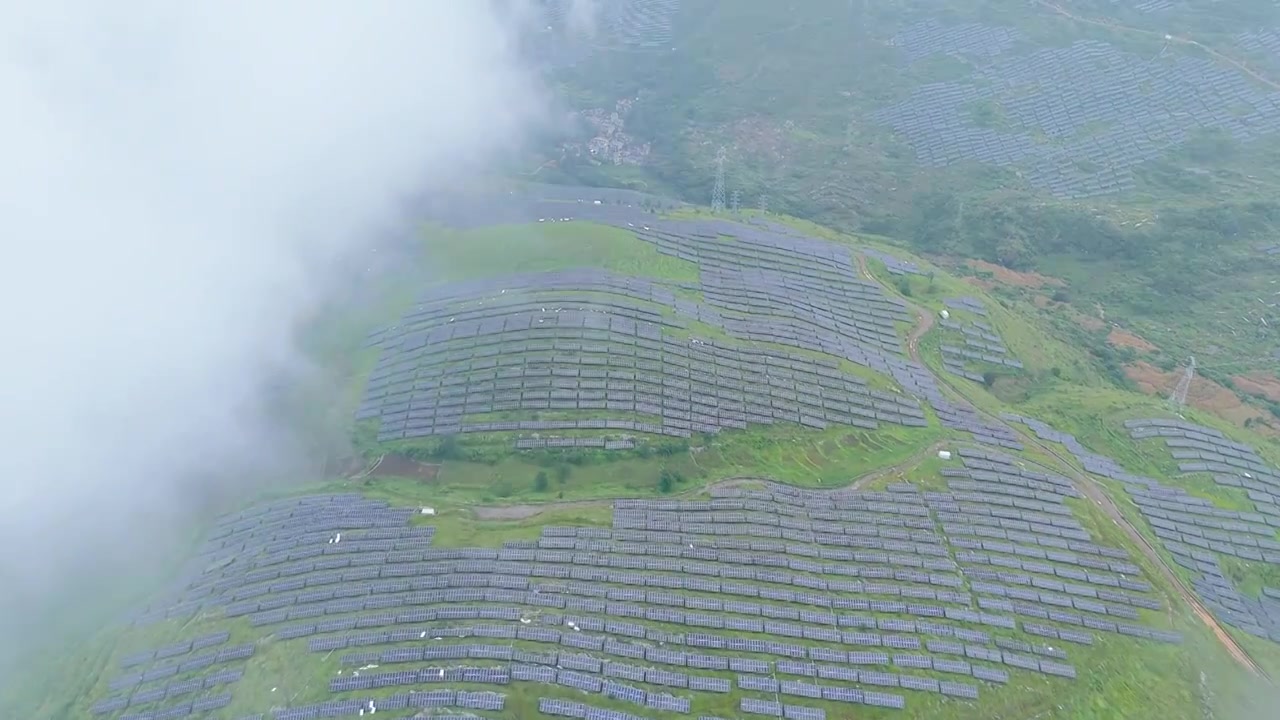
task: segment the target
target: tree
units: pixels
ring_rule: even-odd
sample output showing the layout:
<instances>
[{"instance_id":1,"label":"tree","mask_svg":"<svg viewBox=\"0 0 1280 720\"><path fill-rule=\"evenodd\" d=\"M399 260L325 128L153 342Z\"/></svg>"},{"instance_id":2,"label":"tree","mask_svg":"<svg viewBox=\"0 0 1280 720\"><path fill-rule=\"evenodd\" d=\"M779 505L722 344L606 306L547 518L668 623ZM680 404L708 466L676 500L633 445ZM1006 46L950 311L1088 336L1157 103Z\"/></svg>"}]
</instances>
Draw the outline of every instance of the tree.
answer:
<instances>
[{"instance_id":1,"label":"tree","mask_svg":"<svg viewBox=\"0 0 1280 720\"><path fill-rule=\"evenodd\" d=\"M567 464L559 464L556 469L556 476L558 483L562 485L565 484L571 473L571 466Z\"/></svg>"},{"instance_id":2,"label":"tree","mask_svg":"<svg viewBox=\"0 0 1280 720\"><path fill-rule=\"evenodd\" d=\"M663 493L669 493L678 484L684 482L684 477L680 472L671 470L664 467L660 472L659 481L659 490Z\"/></svg>"},{"instance_id":3,"label":"tree","mask_svg":"<svg viewBox=\"0 0 1280 720\"><path fill-rule=\"evenodd\" d=\"M437 446L435 453L435 458L441 460L453 460L460 459L461 453L458 438L454 435L448 435L441 438Z\"/></svg>"},{"instance_id":4,"label":"tree","mask_svg":"<svg viewBox=\"0 0 1280 720\"><path fill-rule=\"evenodd\" d=\"M534 486L536 492L546 492L549 486L549 481L548 474L544 471L540 471L535 475Z\"/></svg>"}]
</instances>

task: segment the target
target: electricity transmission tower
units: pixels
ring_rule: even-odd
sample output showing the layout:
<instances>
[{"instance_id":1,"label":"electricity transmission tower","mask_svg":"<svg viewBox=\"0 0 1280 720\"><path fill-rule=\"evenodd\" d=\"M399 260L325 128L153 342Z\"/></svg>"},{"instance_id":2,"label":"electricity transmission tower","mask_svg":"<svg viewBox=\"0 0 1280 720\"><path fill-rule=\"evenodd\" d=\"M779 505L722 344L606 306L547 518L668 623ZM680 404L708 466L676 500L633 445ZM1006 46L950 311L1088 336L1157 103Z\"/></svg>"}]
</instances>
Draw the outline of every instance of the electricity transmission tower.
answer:
<instances>
[{"instance_id":1,"label":"electricity transmission tower","mask_svg":"<svg viewBox=\"0 0 1280 720\"><path fill-rule=\"evenodd\" d=\"M1188 392L1195 373L1196 364L1194 356L1190 356L1184 370L1183 374L1169 398L1169 403L1175 410L1185 406Z\"/></svg>"},{"instance_id":2,"label":"electricity transmission tower","mask_svg":"<svg viewBox=\"0 0 1280 720\"><path fill-rule=\"evenodd\" d=\"M759 209L762 214L768 214L768 204L769 198L767 193L761 195L759 201Z\"/></svg>"},{"instance_id":3,"label":"electricity transmission tower","mask_svg":"<svg viewBox=\"0 0 1280 720\"><path fill-rule=\"evenodd\" d=\"M716 160L716 173L712 196L712 211L718 213L723 211L725 207L725 173L724 169L725 159L725 150L723 146L718 149Z\"/></svg>"},{"instance_id":4,"label":"electricity transmission tower","mask_svg":"<svg viewBox=\"0 0 1280 720\"><path fill-rule=\"evenodd\" d=\"M731 194L731 209L734 214L740 213L740 191L736 189Z\"/></svg>"}]
</instances>

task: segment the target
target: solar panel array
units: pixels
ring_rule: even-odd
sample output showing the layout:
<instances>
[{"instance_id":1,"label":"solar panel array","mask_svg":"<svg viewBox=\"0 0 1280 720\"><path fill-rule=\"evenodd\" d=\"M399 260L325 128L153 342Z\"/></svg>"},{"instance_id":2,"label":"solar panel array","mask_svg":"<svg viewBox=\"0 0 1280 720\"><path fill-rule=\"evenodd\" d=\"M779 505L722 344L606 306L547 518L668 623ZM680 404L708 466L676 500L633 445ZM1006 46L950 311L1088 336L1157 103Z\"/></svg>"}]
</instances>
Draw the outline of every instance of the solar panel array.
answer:
<instances>
[{"instance_id":1,"label":"solar panel array","mask_svg":"<svg viewBox=\"0 0 1280 720\"><path fill-rule=\"evenodd\" d=\"M707 340L683 341L623 321L599 303L571 306L544 294L537 316L516 315L499 305L488 305L488 316L471 321L456 305L445 305L407 319L394 336L381 342L384 351L379 368L372 373L358 417L381 419L380 440L474 432L597 428L688 437L693 432L717 432L724 428L745 428L748 423L790 422L825 428L827 423L876 428L879 421L922 426L925 418L917 403L899 395L870 390L861 378L840 370L835 359L817 359L797 353L761 351ZM539 410L613 412L619 417L550 424L527 421L469 421L472 416ZM592 273L554 274L539 277L535 282L593 288ZM526 288L519 279L512 279L518 293ZM647 419L627 421L635 413Z\"/></svg>"},{"instance_id":2,"label":"solar panel array","mask_svg":"<svg viewBox=\"0 0 1280 720\"><path fill-rule=\"evenodd\" d=\"M351 494L277 500L220 520L179 590L139 620L198 615L202 634L130 655L95 713L137 718L179 717L231 700L224 688L240 679L246 661L261 643L289 643L299 652L333 657L341 671L329 677L329 700L268 709L277 720L343 716L376 709L503 710L511 692L536 692L543 716L626 718L604 701L677 714L702 715L728 693L738 693L741 713L814 719L844 705L905 708L918 692L980 702L983 687L1004 684L1021 672L1069 680L1077 675L1069 650L1105 632L1173 643L1177 638L1144 623L1138 611L1162 607L1123 552L1094 543L1061 501L1075 493L1063 478L1023 470L994 451L961 449L962 466L947 469L948 492L924 492L903 483L882 492L816 492L767 483L762 489L714 488L709 501L617 500L611 526L545 526L537 541L513 541L500 548L435 548L432 528L408 524L415 512ZM242 618L258 639L235 646L226 631L209 632L210 618Z\"/></svg>"},{"instance_id":3,"label":"solar panel array","mask_svg":"<svg viewBox=\"0 0 1280 720\"><path fill-rule=\"evenodd\" d=\"M946 534L978 600L979 609L1004 611L1020 616L1024 631L1077 644L1092 644L1093 632L1110 632L1178 643L1178 636L1139 625L1143 610L1159 610L1163 606L1124 551L1095 544L1062 500L1079 496L1066 478L1023 468L1013 458L985 450L960 449L963 468L944 470L951 493L931 496Z\"/></svg>"},{"instance_id":4,"label":"solar panel array","mask_svg":"<svg viewBox=\"0 0 1280 720\"><path fill-rule=\"evenodd\" d=\"M927 83L915 88L906 99L874 113L871 119L889 127L915 150L919 163L934 168L968 160L1014 168L1033 185L1060 197L1080 198L1127 190L1134 186L1133 168L1158 157L1204 128L1221 132L1240 142L1267 137L1280 128L1280 94L1257 86L1246 74L1208 59L1172 53L1151 57L1126 52L1096 40L1081 40L1064 47L1041 48L1024 54L1011 53L1019 35L1010 29L969 24L948 26L931 19L908 28L891 39L908 63L936 54L965 54L975 66L971 80ZM1273 30L1241 36L1243 44L1272 51L1280 45Z\"/></svg>"},{"instance_id":5,"label":"solar panel array","mask_svg":"<svg viewBox=\"0 0 1280 720\"><path fill-rule=\"evenodd\" d=\"M245 662L255 653L253 644L229 645L230 633L224 630L190 636L161 646L132 651L119 659L118 669L124 672L108 680L108 695L92 705L89 712L96 716L114 715L127 720L174 720L222 708L231 703L231 688L244 676Z\"/></svg>"},{"instance_id":6,"label":"solar panel array","mask_svg":"<svg viewBox=\"0 0 1280 720\"><path fill-rule=\"evenodd\" d=\"M679 0L622 0L622 2L606 3L602 7L606 15L606 25L612 32L620 44L636 49L669 49L673 39L672 24L680 5Z\"/></svg>"},{"instance_id":7,"label":"solar panel array","mask_svg":"<svg viewBox=\"0 0 1280 720\"><path fill-rule=\"evenodd\" d=\"M867 257L872 258L884 263L889 273L895 275L923 275L924 273L917 264L911 261L901 259L893 255L869 248L867 248L862 251Z\"/></svg>"},{"instance_id":8,"label":"solar panel array","mask_svg":"<svg viewBox=\"0 0 1280 720\"><path fill-rule=\"evenodd\" d=\"M1236 44L1244 51L1261 55L1272 70L1280 66L1280 30L1274 28L1259 29L1239 34L1235 38Z\"/></svg>"},{"instance_id":9,"label":"solar panel array","mask_svg":"<svg viewBox=\"0 0 1280 720\"><path fill-rule=\"evenodd\" d=\"M1264 595L1255 598L1244 595L1224 572L1219 559L1224 555L1252 562L1280 565L1280 542L1276 541L1280 522L1280 473L1263 461L1250 446L1227 439L1220 431L1181 420L1159 419L1138 419L1125 422L1133 439L1161 438L1182 473L1210 473L1217 484L1246 494L1251 510L1229 511L1179 489L1152 484L1130 483L1130 492L1177 563L1202 576L1192 584L1207 606L1226 622L1253 634L1280 642L1280 603Z\"/></svg>"},{"instance_id":10,"label":"solar panel array","mask_svg":"<svg viewBox=\"0 0 1280 720\"><path fill-rule=\"evenodd\" d=\"M670 50L673 42L673 24L680 9L680 0L614 0L596 5L590 24L593 32L584 34L580 8L574 8L575 0L541 0L537 3L542 12L542 23L534 21L528 24L534 30L524 38L531 54L555 68L571 67L588 60L598 47L619 47L631 52Z\"/></svg>"},{"instance_id":11,"label":"solar panel array","mask_svg":"<svg viewBox=\"0 0 1280 720\"><path fill-rule=\"evenodd\" d=\"M881 421L917 427L926 423L918 401L927 401L946 426L971 432L979 441L1020 449L1010 429L982 419L971 406L946 399L928 369L903 357L899 322L909 319L903 303L857 275L853 249L768 222L741 224L717 219L663 220L625 201L567 203L554 192L533 187L526 196L492 200L495 210L486 214L464 204L439 209L437 220L465 228L488 222L533 222L550 218L589 220L629 230L664 254L696 264L699 282L679 284L585 268L450 284L431 289L397 325L374 332L368 342L382 351L357 417L379 420L381 441L472 432L538 434L540 440L516 445L520 448L583 446L622 449L655 434L679 437L782 421L819 429L831 425L875 428ZM906 393L873 391L861 377L841 369L841 359L887 376ZM694 321L714 327L728 338L689 338ZM599 430L595 438L546 438L558 430ZM538 420L543 411L586 415L580 420Z\"/></svg>"},{"instance_id":12,"label":"solar panel array","mask_svg":"<svg viewBox=\"0 0 1280 720\"><path fill-rule=\"evenodd\" d=\"M987 368L1020 369L1024 366L1018 359L1009 356L1009 352L998 332L993 326L981 320L967 321L943 318L940 322L945 334L940 348L944 370L952 374L977 382L984 382L983 371ZM988 313L981 302L972 298L965 297L944 300L947 306L984 316Z\"/></svg>"},{"instance_id":13,"label":"solar panel array","mask_svg":"<svg viewBox=\"0 0 1280 720\"><path fill-rule=\"evenodd\" d=\"M888 44L901 49L902 54L907 62L916 62L935 55L960 55L975 59L990 59L1010 49L1021 38L1017 30L1001 27L991 27L970 23L946 25L935 19L926 19L910 26L889 39Z\"/></svg>"},{"instance_id":14,"label":"solar panel array","mask_svg":"<svg viewBox=\"0 0 1280 720\"><path fill-rule=\"evenodd\" d=\"M1243 490L1252 505L1252 510L1228 510L1157 480L1127 472L1117 462L1086 450L1075 438L1032 419L1007 414L1006 420L1023 422L1042 438L1064 444L1088 471L1123 483L1155 534L1177 563L1194 575L1191 586L1208 609L1221 621L1257 636L1280 642L1280 599L1261 592L1256 598L1244 593L1224 571L1220 558L1228 556L1252 562L1280 565L1280 542L1276 541L1280 523L1280 476L1246 445L1229 440L1216 430L1175 419L1133 419L1124 423L1135 440L1161 438L1183 473L1210 473L1218 485Z\"/></svg>"}]
</instances>

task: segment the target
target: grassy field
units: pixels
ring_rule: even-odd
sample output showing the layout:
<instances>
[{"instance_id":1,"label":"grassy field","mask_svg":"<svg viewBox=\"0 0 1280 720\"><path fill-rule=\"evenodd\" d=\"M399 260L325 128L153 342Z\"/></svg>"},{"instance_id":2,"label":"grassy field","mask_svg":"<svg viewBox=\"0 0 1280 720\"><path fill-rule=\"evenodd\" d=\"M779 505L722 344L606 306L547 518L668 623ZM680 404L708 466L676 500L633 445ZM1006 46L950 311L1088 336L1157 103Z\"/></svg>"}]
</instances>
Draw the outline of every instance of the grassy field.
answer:
<instances>
[{"instance_id":1,"label":"grassy field","mask_svg":"<svg viewBox=\"0 0 1280 720\"><path fill-rule=\"evenodd\" d=\"M487 227L463 231L435 228L426 230L425 243L436 278L441 281L501 277L514 274L543 272L582 267L598 268L624 275L655 278L676 282L696 282L698 278L696 264L658 253L653 245L645 242L625 230L582 221Z\"/></svg>"},{"instance_id":2,"label":"grassy field","mask_svg":"<svg viewBox=\"0 0 1280 720\"><path fill-rule=\"evenodd\" d=\"M819 433L796 426L776 426L725 433L668 455L655 453L645 457L620 451L577 452L570 455L533 451L511 454L509 440L502 441L502 457L491 462L444 460L438 476L430 482L415 480L395 481L402 500L410 497L402 494L414 491L412 504L451 502L515 503L590 500L618 497L652 497L660 494L659 479L665 469L679 474L682 480L676 491L686 491L716 480L746 476L769 477L807 488L841 486L862 475L900 463L943 436L938 427L918 428L887 426L875 431L836 427ZM537 473L547 473L550 479L547 490L537 490ZM370 482L381 483L383 479L375 475Z\"/></svg>"}]
</instances>

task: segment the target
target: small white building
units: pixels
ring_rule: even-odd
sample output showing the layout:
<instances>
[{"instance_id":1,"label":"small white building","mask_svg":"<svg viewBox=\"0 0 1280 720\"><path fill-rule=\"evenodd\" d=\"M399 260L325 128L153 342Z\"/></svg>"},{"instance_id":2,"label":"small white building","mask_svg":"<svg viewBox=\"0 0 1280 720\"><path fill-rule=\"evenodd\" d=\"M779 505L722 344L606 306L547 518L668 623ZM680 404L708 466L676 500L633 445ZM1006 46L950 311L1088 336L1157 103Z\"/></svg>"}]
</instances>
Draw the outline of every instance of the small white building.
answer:
<instances>
[{"instance_id":1,"label":"small white building","mask_svg":"<svg viewBox=\"0 0 1280 720\"><path fill-rule=\"evenodd\" d=\"M945 320L950 318L949 317L949 311L946 309L942 309L940 312L940 317Z\"/></svg>"},{"instance_id":2,"label":"small white building","mask_svg":"<svg viewBox=\"0 0 1280 720\"><path fill-rule=\"evenodd\" d=\"M433 516L437 513L433 507L422 507L420 511L421 515Z\"/></svg>"},{"instance_id":3,"label":"small white building","mask_svg":"<svg viewBox=\"0 0 1280 720\"><path fill-rule=\"evenodd\" d=\"M944 450L940 450L937 455L939 459L946 461L951 459L952 455L950 451Z\"/></svg>"}]
</instances>

